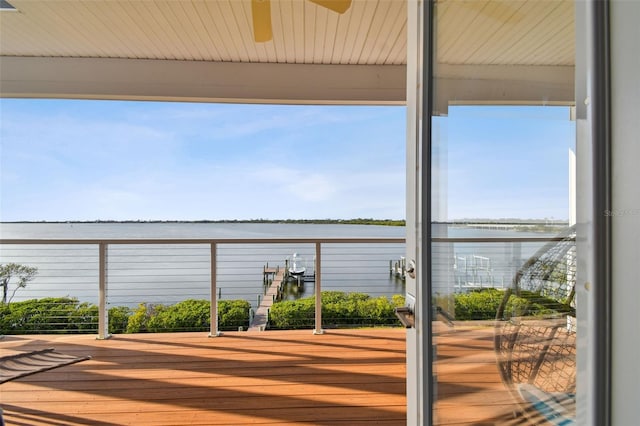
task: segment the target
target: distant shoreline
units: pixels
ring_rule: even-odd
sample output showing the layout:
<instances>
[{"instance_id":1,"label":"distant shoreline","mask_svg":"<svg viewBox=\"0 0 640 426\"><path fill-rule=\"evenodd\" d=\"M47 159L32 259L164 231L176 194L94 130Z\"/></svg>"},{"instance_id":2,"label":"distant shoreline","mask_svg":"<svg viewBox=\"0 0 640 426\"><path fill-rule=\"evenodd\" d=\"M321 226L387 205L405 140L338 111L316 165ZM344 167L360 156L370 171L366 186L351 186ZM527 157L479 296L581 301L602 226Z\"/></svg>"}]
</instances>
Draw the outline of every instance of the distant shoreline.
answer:
<instances>
[{"instance_id":1,"label":"distant shoreline","mask_svg":"<svg viewBox=\"0 0 640 426\"><path fill-rule=\"evenodd\" d=\"M353 219L262 219L234 220L230 219L222 220L123 220L59 221L14 221L0 222L0 224L308 224L331 225L363 225L405 227L407 222L403 219L387 219L355 218ZM444 225L456 227L465 227L483 229L506 230L534 232L555 232L560 228L569 226L568 221L553 219L517 219L511 218L497 219L486 219L482 218L472 219L465 219L443 222L434 222L434 225Z\"/></svg>"},{"instance_id":2,"label":"distant shoreline","mask_svg":"<svg viewBox=\"0 0 640 426\"><path fill-rule=\"evenodd\" d=\"M242 224L252 223L261 224L337 224L360 225L404 226L406 224L405 220L387 219L355 218L357 219L275 219L227 220L95 220L79 221L75 220L61 221L8 221L0 223L7 223L18 224L22 223L29 224L99 224L103 223L110 224L116 224L121 223L125 224L138 223L142 224L144 223L157 224L161 223L176 224L210 223L231 224L235 223Z\"/></svg>"}]
</instances>

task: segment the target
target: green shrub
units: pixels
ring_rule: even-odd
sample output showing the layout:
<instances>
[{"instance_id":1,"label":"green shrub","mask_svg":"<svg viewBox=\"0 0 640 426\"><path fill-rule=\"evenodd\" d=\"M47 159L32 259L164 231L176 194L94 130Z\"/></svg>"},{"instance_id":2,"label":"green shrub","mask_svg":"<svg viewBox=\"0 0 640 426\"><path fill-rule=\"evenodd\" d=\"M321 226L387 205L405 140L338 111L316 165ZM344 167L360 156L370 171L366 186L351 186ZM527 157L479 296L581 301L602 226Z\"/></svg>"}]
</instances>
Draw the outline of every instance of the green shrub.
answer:
<instances>
[{"instance_id":1,"label":"green shrub","mask_svg":"<svg viewBox=\"0 0 640 426\"><path fill-rule=\"evenodd\" d=\"M77 305L75 310L68 317L70 328L79 332L97 332L98 328L98 324L99 310L97 306L84 302Z\"/></svg>"},{"instance_id":2,"label":"green shrub","mask_svg":"<svg viewBox=\"0 0 640 426\"><path fill-rule=\"evenodd\" d=\"M496 314L504 296L504 291L498 289L488 288L454 295L455 317L456 320L488 320L496 318ZM514 316L540 316L552 314L560 312L569 312L570 308L552 299L545 297L533 292L522 291L519 296L512 295L508 301L505 308L505 314L507 317Z\"/></svg>"},{"instance_id":3,"label":"green shrub","mask_svg":"<svg viewBox=\"0 0 640 426\"><path fill-rule=\"evenodd\" d=\"M86 333L98 332L98 306L84 302L80 303L76 298L47 298L8 303L0 303L0 334ZM210 302L206 300L186 300L173 305L149 304L142 303L135 309L122 306L109 308L109 333L171 332L176 331L206 331L210 329ZM250 304L245 300L218 301L219 330L236 330L241 326L248 329Z\"/></svg>"},{"instance_id":4,"label":"green shrub","mask_svg":"<svg viewBox=\"0 0 640 426\"><path fill-rule=\"evenodd\" d=\"M142 304L129 316L126 328L126 333L161 332L196 331L206 331L210 329L210 302L206 300L198 300L190 299L172 305L154 304ZM219 330L236 330L241 326L246 329L249 325L249 311L251 307L249 302L242 300L220 300L218 306Z\"/></svg>"},{"instance_id":5,"label":"green shrub","mask_svg":"<svg viewBox=\"0 0 640 426\"><path fill-rule=\"evenodd\" d=\"M297 300L291 300L278 302L273 304L270 310L269 317L269 327L277 329L291 329L308 328L313 327L315 315L315 297L310 297Z\"/></svg>"},{"instance_id":6,"label":"green shrub","mask_svg":"<svg viewBox=\"0 0 640 426\"><path fill-rule=\"evenodd\" d=\"M191 331L205 331L209 329L210 306L210 302L206 300L198 300L190 299L169 306L163 305L153 305L154 310L148 319L147 324L147 330L150 332L168 332Z\"/></svg>"},{"instance_id":7,"label":"green shrub","mask_svg":"<svg viewBox=\"0 0 640 426\"><path fill-rule=\"evenodd\" d=\"M61 297L63 298L52 298L34 299L6 304L0 304L0 334L32 334L93 332L98 330L98 307L87 303L80 303L76 298Z\"/></svg>"},{"instance_id":8,"label":"green shrub","mask_svg":"<svg viewBox=\"0 0 640 426\"><path fill-rule=\"evenodd\" d=\"M405 305L405 297L406 296L397 294L392 296L392 303L394 306L395 307L401 307Z\"/></svg>"},{"instance_id":9,"label":"green shrub","mask_svg":"<svg viewBox=\"0 0 640 426\"><path fill-rule=\"evenodd\" d=\"M506 306L505 313L506 316L546 316L561 313L567 313L572 312L572 308L552 298L546 297L534 292L528 291L521 291L519 296L512 295Z\"/></svg>"},{"instance_id":10,"label":"green shrub","mask_svg":"<svg viewBox=\"0 0 640 426\"><path fill-rule=\"evenodd\" d=\"M129 319L133 313L133 310L127 307L123 306L111 307L108 312L109 324L109 332L114 334L118 334L125 333L128 325Z\"/></svg>"},{"instance_id":11,"label":"green shrub","mask_svg":"<svg viewBox=\"0 0 640 426\"><path fill-rule=\"evenodd\" d=\"M484 289L480 291L474 291L467 293L457 294L454 296L455 316L455 320L472 320L495 319L497 310L503 298L503 291L492 289Z\"/></svg>"},{"instance_id":12,"label":"green shrub","mask_svg":"<svg viewBox=\"0 0 640 426\"><path fill-rule=\"evenodd\" d=\"M250 303L245 300L222 300L218 302L218 315L219 321L218 328L223 331L226 330L237 330L239 326L247 329L249 326L249 311L251 307Z\"/></svg>"},{"instance_id":13,"label":"green shrub","mask_svg":"<svg viewBox=\"0 0 640 426\"><path fill-rule=\"evenodd\" d=\"M404 296L394 296L391 301L383 296L375 298L363 293L348 293L337 291L322 292L322 326L329 328L355 326L390 325L396 326L400 324L394 313L394 308L404 304ZM269 328L278 329L312 328L315 323L315 296L292 301L284 301L275 303L270 309Z\"/></svg>"},{"instance_id":14,"label":"green shrub","mask_svg":"<svg viewBox=\"0 0 640 426\"><path fill-rule=\"evenodd\" d=\"M130 315L128 319L127 324L125 331L127 333L140 333L148 331L147 326L151 313L153 309L152 305L148 305L144 303L140 303L135 311Z\"/></svg>"}]
</instances>

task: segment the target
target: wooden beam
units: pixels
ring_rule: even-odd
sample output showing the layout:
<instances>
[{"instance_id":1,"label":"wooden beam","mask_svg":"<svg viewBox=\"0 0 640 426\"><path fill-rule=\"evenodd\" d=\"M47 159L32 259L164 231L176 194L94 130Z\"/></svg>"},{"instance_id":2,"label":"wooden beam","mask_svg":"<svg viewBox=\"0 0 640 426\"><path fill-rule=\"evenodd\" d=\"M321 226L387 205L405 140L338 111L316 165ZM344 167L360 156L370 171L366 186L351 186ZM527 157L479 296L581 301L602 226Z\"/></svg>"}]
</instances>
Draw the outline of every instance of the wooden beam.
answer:
<instances>
[{"instance_id":1,"label":"wooden beam","mask_svg":"<svg viewBox=\"0 0 640 426\"><path fill-rule=\"evenodd\" d=\"M98 99L203 102L262 103L297 104L356 104L404 105L406 97L406 67L402 65L332 65L256 63L225 63L198 61L28 57L2 56L0 60L0 97L21 98ZM496 65L457 65L439 64L436 71L435 113L445 115L449 104L574 104L574 66Z\"/></svg>"},{"instance_id":2,"label":"wooden beam","mask_svg":"<svg viewBox=\"0 0 640 426\"><path fill-rule=\"evenodd\" d=\"M491 105L575 105L574 84L574 77L575 71L573 66L510 65L460 65L438 64L436 68L434 86L435 90L434 115L447 115L449 105L472 104Z\"/></svg>"},{"instance_id":3,"label":"wooden beam","mask_svg":"<svg viewBox=\"0 0 640 426\"><path fill-rule=\"evenodd\" d=\"M144 100L206 102L317 104L405 104L405 66L280 64L266 63L226 63L198 61L77 58L27 57L3 56L0 60L0 93L1 97L34 98Z\"/></svg>"}]
</instances>

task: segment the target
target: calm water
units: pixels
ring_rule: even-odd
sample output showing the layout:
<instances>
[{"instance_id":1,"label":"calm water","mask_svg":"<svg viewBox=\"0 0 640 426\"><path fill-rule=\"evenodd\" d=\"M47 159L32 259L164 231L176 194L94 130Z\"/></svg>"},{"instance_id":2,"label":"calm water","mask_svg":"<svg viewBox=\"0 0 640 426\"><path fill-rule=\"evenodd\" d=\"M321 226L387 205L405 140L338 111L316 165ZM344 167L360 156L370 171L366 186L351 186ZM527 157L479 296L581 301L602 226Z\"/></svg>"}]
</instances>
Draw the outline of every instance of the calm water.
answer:
<instances>
[{"instance_id":1,"label":"calm water","mask_svg":"<svg viewBox=\"0 0 640 426\"><path fill-rule=\"evenodd\" d=\"M208 245L113 245L108 248L108 292L110 304L134 306L141 302L172 303L189 298L209 298L210 262L210 249ZM144 238L256 238L404 237L404 227L348 225L201 223L35 223L24 224L3 223L0 227L1 238L123 239ZM13 262L37 266L39 272L36 279L17 292L14 301L51 296L71 296L93 303L97 303L98 263L98 247L90 245L60 246L0 246L0 263ZM365 292L374 296L404 294L404 283L389 275L389 262L400 258L404 253L404 244L365 245L361 244L327 244L322 246L322 289ZM286 258L297 252L305 258L309 274L313 272L315 246L311 244L219 244L217 256L217 285L221 299L246 299L256 306L258 295L263 293L263 270L265 266L284 266ZM314 282L292 283L286 289L289 299L312 295L314 291Z\"/></svg>"},{"instance_id":2,"label":"calm water","mask_svg":"<svg viewBox=\"0 0 640 426\"><path fill-rule=\"evenodd\" d=\"M108 248L108 304L133 306L143 302L170 304L189 298L209 298L210 250L208 245L115 245ZM350 225L211 223L1 223L0 236L6 238L118 239L135 238L257 238L405 237L405 229L401 227ZM98 300L98 254L96 246L88 245L68 246L0 246L0 263L13 262L38 266L38 277L15 294L14 301L53 296L69 296L93 303ZM404 294L404 283L389 274L389 262L398 260L405 252L404 244L322 244L322 289L365 292L374 296ZM438 244L434 271L451 275L440 292L464 291L466 284L498 286L507 285L519 265L540 247L539 243L498 243L482 244ZM217 281L221 299L246 299L256 306L258 295L263 293L262 271L264 266L283 266L286 258L297 252L307 260L308 271L313 272L315 247L311 244L253 244L247 245L219 244L217 258ZM520 237L545 235L520 232L462 228L449 228L449 237ZM293 282L285 288L289 299L314 294L314 282L308 282L299 286Z\"/></svg>"}]
</instances>

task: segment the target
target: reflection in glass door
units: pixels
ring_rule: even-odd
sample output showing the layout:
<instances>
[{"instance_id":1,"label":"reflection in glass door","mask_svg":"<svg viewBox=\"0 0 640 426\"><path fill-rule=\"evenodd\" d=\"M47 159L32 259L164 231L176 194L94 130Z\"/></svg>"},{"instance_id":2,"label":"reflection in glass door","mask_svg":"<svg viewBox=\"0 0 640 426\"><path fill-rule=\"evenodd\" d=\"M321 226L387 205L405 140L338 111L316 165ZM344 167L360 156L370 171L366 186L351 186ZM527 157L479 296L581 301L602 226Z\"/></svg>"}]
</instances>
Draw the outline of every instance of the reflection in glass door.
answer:
<instances>
[{"instance_id":1,"label":"reflection in glass door","mask_svg":"<svg viewBox=\"0 0 640 426\"><path fill-rule=\"evenodd\" d=\"M576 263L574 191L575 122L572 118L574 101L574 5L572 1L548 1L447 0L434 2L433 66L431 134L431 245L430 274L434 384L432 398L434 424L572 424L575 420L576 372L576 313L575 290Z\"/></svg>"}]
</instances>

